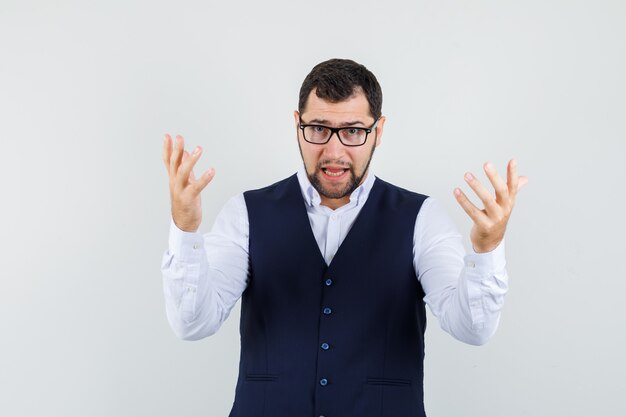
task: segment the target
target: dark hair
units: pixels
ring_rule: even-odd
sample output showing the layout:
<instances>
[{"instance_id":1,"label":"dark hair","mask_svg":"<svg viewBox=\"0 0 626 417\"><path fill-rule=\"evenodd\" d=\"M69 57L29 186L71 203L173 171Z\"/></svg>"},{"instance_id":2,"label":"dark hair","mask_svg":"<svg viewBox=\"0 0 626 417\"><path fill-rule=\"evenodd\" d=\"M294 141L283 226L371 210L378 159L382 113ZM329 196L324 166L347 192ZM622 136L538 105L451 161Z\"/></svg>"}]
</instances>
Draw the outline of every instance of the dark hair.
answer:
<instances>
[{"instance_id":1,"label":"dark hair","mask_svg":"<svg viewBox=\"0 0 626 417\"><path fill-rule=\"evenodd\" d=\"M318 98L334 103L340 102L348 99L354 95L360 86L368 101L371 115L377 120L381 115L382 101L382 90L375 76L364 66L348 59L330 59L315 66L304 80L299 93L299 110L301 114L305 110L306 102L311 92L314 88Z\"/></svg>"}]
</instances>

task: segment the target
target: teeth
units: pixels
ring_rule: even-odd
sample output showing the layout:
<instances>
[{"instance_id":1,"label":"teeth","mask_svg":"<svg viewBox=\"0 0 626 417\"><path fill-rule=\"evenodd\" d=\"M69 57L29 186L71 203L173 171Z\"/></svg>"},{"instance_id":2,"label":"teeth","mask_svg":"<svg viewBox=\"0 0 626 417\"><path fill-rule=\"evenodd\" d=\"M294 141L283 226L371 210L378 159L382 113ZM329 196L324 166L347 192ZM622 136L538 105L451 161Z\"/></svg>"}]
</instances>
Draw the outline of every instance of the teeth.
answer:
<instances>
[{"instance_id":1,"label":"teeth","mask_svg":"<svg viewBox=\"0 0 626 417\"><path fill-rule=\"evenodd\" d=\"M325 173L330 176L338 176L342 175L345 171L333 172L326 170L324 170Z\"/></svg>"}]
</instances>

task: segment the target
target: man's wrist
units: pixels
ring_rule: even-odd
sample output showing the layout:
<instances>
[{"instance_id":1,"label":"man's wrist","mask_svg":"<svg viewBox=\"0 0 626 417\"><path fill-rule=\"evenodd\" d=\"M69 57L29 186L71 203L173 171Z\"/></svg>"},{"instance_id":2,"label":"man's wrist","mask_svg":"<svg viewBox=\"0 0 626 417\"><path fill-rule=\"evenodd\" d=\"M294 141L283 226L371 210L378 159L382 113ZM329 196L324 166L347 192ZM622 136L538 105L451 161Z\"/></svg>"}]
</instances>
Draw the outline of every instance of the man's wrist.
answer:
<instances>
[{"instance_id":1,"label":"man's wrist","mask_svg":"<svg viewBox=\"0 0 626 417\"><path fill-rule=\"evenodd\" d=\"M172 218L170 223L169 242L169 250L174 254L182 261L199 261L202 254L201 250L204 246L204 239L202 234L197 232L189 232L180 229Z\"/></svg>"},{"instance_id":2,"label":"man's wrist","mask_svg":"<svg viewBox=\"0 0 626 417\"><path fill-rule=\"evenodd\" d=\"M478 252L474 250L465 257L466 265L470 264L482 270L495 272L504 270L506 265L505 252L505 242L503 238L494 249L487 252Z\"/></svg>"}]
</instances>

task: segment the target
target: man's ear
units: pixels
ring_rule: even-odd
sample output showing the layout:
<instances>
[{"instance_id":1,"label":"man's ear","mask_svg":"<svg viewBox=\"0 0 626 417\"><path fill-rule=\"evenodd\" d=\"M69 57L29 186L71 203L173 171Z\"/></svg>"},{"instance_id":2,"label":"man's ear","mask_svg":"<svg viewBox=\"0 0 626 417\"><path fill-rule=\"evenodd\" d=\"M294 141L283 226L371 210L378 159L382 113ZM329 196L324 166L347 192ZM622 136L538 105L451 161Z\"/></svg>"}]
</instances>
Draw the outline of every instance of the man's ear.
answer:
<instances>
[{"instance_id":1,"label":"man's ear","mask_svg":"<svg viewBox=\"0 0 626 417\"><path fill-rule=\"evenodd\" d=\"M378 121L378 123L375 130L376 136L376 147L380 145L382 136L384 129L384 125L386 121L386 117L385 116L381 116Z\"/></svg>"},{"instance_id":2,"label":"man's ear","mask_svg":"<svg viewBox=\"0 0 626 417\"><path fill-rule=\"evenodd\" d=\"M294 110L294 120L296 131L296 137L299 138L299 131L298 133L299 127L300 115L298 111L299 110Z\"/></svg>"}]
</instances>

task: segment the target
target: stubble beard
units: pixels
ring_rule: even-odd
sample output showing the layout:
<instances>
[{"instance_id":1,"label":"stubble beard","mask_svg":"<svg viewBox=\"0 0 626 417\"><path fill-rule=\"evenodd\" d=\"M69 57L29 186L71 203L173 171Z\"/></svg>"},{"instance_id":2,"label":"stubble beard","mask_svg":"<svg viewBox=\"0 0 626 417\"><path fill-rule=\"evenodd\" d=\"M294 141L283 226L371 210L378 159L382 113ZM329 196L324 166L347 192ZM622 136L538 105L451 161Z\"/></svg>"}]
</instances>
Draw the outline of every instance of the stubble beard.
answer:
<instances>
[{"instance_id":1,"label":"stubble beard","mask_svg":"<svg viewBox=\"0 0 626 417\"><path fill-rule=\"evenodd\" d=\"M367 173L376 147L373 145L367 162L360 175L356 174L354 166L352 164L339 160L332 160L328 159L320 161L317 165L314 172L310 174L305 163L305 170L308 178L311 184L318 193L325 198L334 199L340 199L350 195L361 183L364 177ZM330 189L324 186L321 179L322 175L324 175L321 167L327 164L339 165L348 169L349 179L346 185L340 189ZM302 157L302 151L300 147L300 152Z\"/></svg>"}]
</instances>

